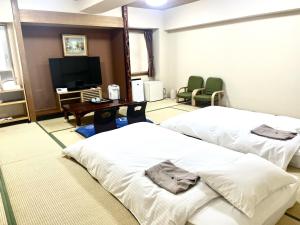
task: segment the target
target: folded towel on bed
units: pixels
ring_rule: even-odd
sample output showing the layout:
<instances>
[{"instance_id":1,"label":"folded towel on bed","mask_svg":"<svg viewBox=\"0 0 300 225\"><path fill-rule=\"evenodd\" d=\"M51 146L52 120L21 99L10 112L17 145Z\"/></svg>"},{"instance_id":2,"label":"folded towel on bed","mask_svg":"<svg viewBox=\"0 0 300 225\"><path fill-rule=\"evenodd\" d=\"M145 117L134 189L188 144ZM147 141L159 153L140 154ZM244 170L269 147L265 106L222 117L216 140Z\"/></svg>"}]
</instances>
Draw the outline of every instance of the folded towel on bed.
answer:
<instances>
[{"instance_id":1,"label":"folded towel on bed","mask_svg":"<svg viewBox=\"0 0 300 225\"><path fill-rule=\"evenodd\" d=\"M197 183L200 178L200 177L196 175L185 170L175 166L173 163L168 160L167 160L152 167L145 171L145 175L149 177L154 183L172 193L177 194L186 191Z\"/></svg>"},{"instance_id":2,"label":"folded towel on bed","mask_svg":"<svg viewBox=\"0 0 300 225\"><path fill-rule=\"evenodd\" d=\"M258 127L252 130L251 129L251 133L261 136L274 139L281 140L289 140L297 136L297 133L291 132L289 131L277 130L273 128L266 125L262 125Z\"/></svg>"}]
</instances>

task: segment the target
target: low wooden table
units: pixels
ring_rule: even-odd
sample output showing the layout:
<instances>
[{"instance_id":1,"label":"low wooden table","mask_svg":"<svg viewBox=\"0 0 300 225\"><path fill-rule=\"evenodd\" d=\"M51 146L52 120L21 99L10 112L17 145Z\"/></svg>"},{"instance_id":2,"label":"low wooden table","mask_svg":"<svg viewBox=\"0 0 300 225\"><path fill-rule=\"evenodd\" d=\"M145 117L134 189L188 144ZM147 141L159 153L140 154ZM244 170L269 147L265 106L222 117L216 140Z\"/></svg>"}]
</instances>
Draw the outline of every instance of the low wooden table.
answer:
<instances>
[{"instance_id":1,"label":"low wooden table","mask_svg":"<svg viewBox=\"0 0 300 225\"><path fill-rule=\"evenodd\" d=\"M112 102L94 103L86 102L80 103L66 104L62 106L63 112L64 112L64 116L66 120L69 120L68 116L70 115L68 114L72 114L75 116L76 120L76 123L79 127L81 124L81 118L85 115L91 112L93 112L99 110L106 109L110 108L115 107L127 106L130 102L128 102L124 100L113 100Z\"/></svg>"}]
</instances>

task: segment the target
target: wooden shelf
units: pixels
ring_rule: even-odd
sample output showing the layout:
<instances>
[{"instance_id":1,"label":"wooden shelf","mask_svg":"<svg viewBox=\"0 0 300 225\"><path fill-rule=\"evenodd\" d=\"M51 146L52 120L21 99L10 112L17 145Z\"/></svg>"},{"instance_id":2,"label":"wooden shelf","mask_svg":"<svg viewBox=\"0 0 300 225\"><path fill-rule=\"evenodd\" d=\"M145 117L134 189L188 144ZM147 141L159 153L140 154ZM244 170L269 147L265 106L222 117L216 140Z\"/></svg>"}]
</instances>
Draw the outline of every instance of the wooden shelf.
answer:
<instances>
[{"instance_id":1,"label":"wooden shelf","mask_svg":"<svg viewBox=\"0 0 300 225\"><path fill-rule=\"evenodd\" d=\"M70 91L58 93L57 94L61 95L65 95L77 93L80 93L80 90L76 90L74 91Z\"/></svg>"},{"instance_id":2,"label":"wooden shelf","mask_svg":"<svg viewBox=\"0 0 300 225\"><path fill-rule=\"evenodd\" d=\"M23 70L24 63L21 63L23 58L21 53L20 59L15 53L14 49L9 48L11 47L8 40L7 45L10 51L8 57L10 61L10 65L0 68L0 80L3 82L7 81L11 81L11 85L8 83L3 83L0 92L0 124L7 124L18 121L25 120L30 120L29 116L27 102L22 74L25 74L26 71ZM19 25L17 21L13 22L14 27L12 31L15 32L17 29L15 25ZM20 39L17 34L16 36L18 44ZM16 8L14 4L16 1L12 1L13 8ZM19 49L24 46L18 45ZM14 73L19 70L20 73ZM19 68L20 65L23 68ZM10 117L12 119L6 119Z\"/></svg>"},{"instance_id":3,"label":"wooden shelf","mask_svg":"<svg viewBox=\"0 0 300 225\"><path fill-rule=\"evenodd\" d=\"M77 93L81 93L82 91L91 90L101 90L101 89L100 85L99 87L86 89L77 90L64 92L58 93L57 94L61 95L65 95Z\"/></svg>"},{"instance_id":4,"label":"wooden shelf","mask_svg":"<svg viewBox=\"0 0 300 225\"><path fill-rule=\"evenodd\" d=\"M22 89L6 90L0 90L0 94L4 93L8 93L15 92L24 91L23 87Z\"/></svg>"},{"instance_id":5,"label":"wooden shelf","mask_svg":"<svg viewBox=\"0 0 300 225\"><path fill-rule=\"evenodd\" d=\"M102 94L101 89L102 91L101 87L96 87L98 88L85 89L81 90L71 91L61 93L57 93L59 106L61 111L63 111L62 106L62 104L70 103L74 103L76 99L77 101L75 102L81 102L84 98L83 99L84 94L88 94L90 98L95 97L100 97L101 99Z\"/></svg>"},{"instance_id":6,"label":"wooden shelf","mask_svg":"<svg viewBox=\"0 0 300 225\"><path fill-rule=\"evenodd\" d=\"M66 101L70 100L81 99L81 97L71 97L73 98L60 99L60 101Z\"/></svg>"},{"instance_id":7,"label":"wooden shelf","mask_svg":"<svg viewBox=\"0 0 300 225\"><path fill-rule=\"evenodd\" d=\"M19 100L21 101L16 101L6 102L0 103L0 107L1 106L16 105L17 104L25 104L26 102L26 100Z\"/></svg>"},{"instance_id":8,"label":"wooden shelf","mask_svg":"<svg viewBox=\"0 0 300 225\"><path fill-rule=\"evenodd\" d=\"M28 116L20 116L18 117L14 117L13 119L7 120L2 120L4 121L0 120L0 124L4 124L23 120L28 120L29 119Z\"/></svg>"}]
</instances>

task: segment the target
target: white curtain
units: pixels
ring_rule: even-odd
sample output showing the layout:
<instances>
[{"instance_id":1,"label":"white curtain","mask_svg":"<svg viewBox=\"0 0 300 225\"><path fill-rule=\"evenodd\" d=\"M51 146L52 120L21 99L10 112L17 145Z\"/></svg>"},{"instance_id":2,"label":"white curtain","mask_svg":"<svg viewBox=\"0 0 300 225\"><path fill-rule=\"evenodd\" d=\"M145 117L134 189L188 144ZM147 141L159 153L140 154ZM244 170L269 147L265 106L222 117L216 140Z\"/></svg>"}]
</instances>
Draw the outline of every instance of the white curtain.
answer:
<instances>
[{"instance_id":1,"label":"white curtain","mask_svg":"<svg viewBox=\"0 0 300 225\"><path fill-rule=\"evenodd\" d=\"M3 80L13 77L12 65L10 52L9 47L6 30L6 27L2 25L0 25L0 79Z\"/></svg>"},{"instance_id":2,"label":"white curtain","mask_svg":"<svg viewBox=\"0 0 300 225\"><path fill-rule=\"evenodd\" d=\"M130 55L131 68L131 72L132 74L136 73L147 72L148 70L148 56L146 43L145 39L144 34L143 32L129 32Z\"/></svg>"}]
</instances>

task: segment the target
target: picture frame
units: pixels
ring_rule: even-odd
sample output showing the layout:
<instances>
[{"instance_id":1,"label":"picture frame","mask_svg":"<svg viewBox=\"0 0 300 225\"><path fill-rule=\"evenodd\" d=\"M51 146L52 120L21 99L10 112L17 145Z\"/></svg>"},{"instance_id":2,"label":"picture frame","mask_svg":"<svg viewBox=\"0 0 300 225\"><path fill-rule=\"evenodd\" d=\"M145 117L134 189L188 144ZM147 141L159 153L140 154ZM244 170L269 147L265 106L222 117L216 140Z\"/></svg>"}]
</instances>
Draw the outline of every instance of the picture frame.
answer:
<instances>
[{"instance_id":1,"label":"picture frame","mask_svg":"<svg viewBox=\"0 0 300 225\"><path fill-rule=\"evenodd\" d=\"M64 56L86 56L88 55L87 46L87 39L86 35L79 35L67 34L63 34L62 37L63 46L63 50Z\"/></svg>"}]
</instances>

